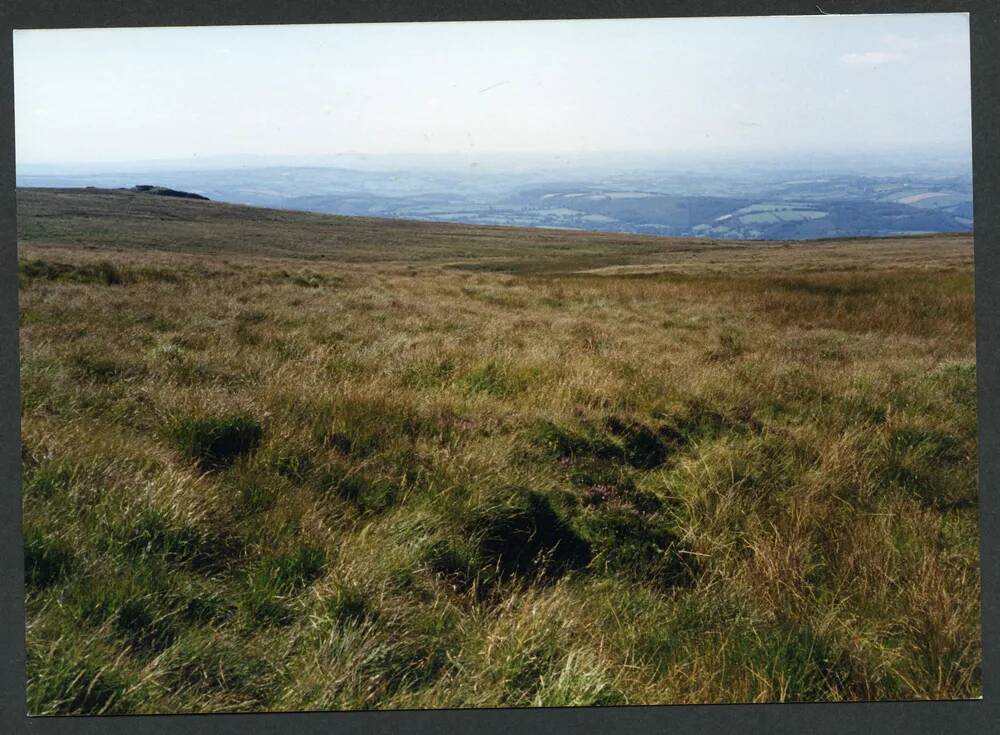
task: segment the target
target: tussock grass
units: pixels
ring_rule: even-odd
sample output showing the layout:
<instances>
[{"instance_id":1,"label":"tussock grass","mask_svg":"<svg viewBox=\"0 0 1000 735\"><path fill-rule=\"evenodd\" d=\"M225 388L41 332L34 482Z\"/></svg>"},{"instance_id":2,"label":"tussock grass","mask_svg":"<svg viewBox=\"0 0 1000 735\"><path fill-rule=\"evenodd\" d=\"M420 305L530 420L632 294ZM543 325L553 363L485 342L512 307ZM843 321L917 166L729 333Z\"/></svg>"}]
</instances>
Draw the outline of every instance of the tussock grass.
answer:
<instances>
[{"instance_id":1,"label":"tussock grass","mask_svg":"<svg viewBox=\"0 0 1000 735\"><path fill-rule=\"evenodd\" d=\"M587 235L342 220L273 212L254 225L240 208L185 202L135 204L172 208L189 219L109 218L99 231L86 223L87 195L32 194L24 205L21 281L22 414L29 709L48 714L951 698L981 693L977 508L976 382L970 242L953 238L728 247Z\"/></svg>"},{"instance_id":2,"label":"tussock grass","mask_svg":"<svg viewBox=\"0 0 1000 735\"><path fill-rule=\"evenodd\" d=\"M201 469L219 469L230 465L240 456L254 451L260 443L263 435L263 430L259 423L251 418L243 416L182 419L168 429L169 436L178 450L187 458L194 461Z\"/></svg>"},{"instance_id":3,"label":"tussock grass","mask_svg":"<svg viewBox=\"0 0 1000 735\"><path fill-rule=\"evenodd\" d=\"M44 588L56 582L70 570L73 560L72 548L64 542L46 535L37 528L27 528L24 534L24 552L25 582L29 587Z\"/></svg>"},{"instance_id":4,"label":"tussock grass","mask_svg":"<svg viewBox=\"0 0 1000 735\"><path fill-rule=\"evenodd\" d=\"M590 546L553 507L547 496L535 491L516 491L504 497L493 501L488 500L474 509L463 529L466 535L473 539L479 555L488 567L494 569L499 578L543 576L552 577L589 563L591 556Z\"/></svg>"}]
</instances>

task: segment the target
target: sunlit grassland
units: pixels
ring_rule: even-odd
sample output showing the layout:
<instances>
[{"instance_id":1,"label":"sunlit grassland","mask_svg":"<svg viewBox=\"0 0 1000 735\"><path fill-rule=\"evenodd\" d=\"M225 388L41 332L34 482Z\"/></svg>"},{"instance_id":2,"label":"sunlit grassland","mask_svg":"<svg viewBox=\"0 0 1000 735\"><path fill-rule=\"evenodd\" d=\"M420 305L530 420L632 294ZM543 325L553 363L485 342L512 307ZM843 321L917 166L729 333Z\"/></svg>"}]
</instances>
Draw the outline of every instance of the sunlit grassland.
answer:
<instances>
[{"instance_id":1,"label":"sunlit grassland","mask_svg":"<svg viewBox=\"0 0 1000 735\"><path fill-rule=\"evenodd\" d=\"M959 236L781 246L592 239L579 235L468 227L469 242L485 236L499 244L480 260L459 227L440 226L456 247L438 251L439 232L387 224L382 245L370 220L368 260L323 253L324 236L349 220L292 214L280 225L285 251L251 251L244 243L271 241L247 208L231 241L218 228L213 253L168 251L179 226L197 236L197 204L152 202L145 224L120 225L101 208L45 218L45 201L22 214L20 251L23 479L28 622L28 700L32 713L81 713L504 706L977 697L980 693L976 419L971 239ZM96 235L73 217L103 218ZM126 244L140 230L150 249Z\"/></svg>"}]
</instances>

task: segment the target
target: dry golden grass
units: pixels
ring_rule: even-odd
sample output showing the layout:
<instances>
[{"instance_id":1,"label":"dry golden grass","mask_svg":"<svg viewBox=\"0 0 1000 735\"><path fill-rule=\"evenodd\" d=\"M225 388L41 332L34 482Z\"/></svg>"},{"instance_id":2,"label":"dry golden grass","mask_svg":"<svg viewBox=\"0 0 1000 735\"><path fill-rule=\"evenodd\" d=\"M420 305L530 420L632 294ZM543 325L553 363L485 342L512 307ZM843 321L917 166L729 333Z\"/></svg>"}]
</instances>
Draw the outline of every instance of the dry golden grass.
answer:
<instances>
[{"instance_id":1,"label":"dry golden grass","mask_svg":"<svg viewBox=\"0 0 1000 735\"><path fill-rule=\"evenodd\" d=\"M210 711L978 697L980 664L973 301L970 237L759 246L349 220L121 195L20 193L22 416L28 597L29 701L33 713ZM204 438L217 429L228 448Z\"/></svg>"}]
</instances>

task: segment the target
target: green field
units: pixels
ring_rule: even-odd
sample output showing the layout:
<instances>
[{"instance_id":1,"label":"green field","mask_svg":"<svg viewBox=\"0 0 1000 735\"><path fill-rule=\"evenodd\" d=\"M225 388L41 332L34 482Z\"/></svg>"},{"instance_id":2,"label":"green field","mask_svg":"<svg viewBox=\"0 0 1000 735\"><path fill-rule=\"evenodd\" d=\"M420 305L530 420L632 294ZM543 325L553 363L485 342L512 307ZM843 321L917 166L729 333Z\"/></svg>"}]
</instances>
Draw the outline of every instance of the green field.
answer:
<instances>
[{"instance_id":1,"label":"green field","mask_svg":"<svg viewBox=\"0 0 1000 735\"><path fill-rule=\"evenodd\" d=\"M971 235L785 243L741 243L332 217L96 190L18 191L23 477L29 712L67 714L958 698L981 695L974 302Z\"/></svg>"}]
</instances>

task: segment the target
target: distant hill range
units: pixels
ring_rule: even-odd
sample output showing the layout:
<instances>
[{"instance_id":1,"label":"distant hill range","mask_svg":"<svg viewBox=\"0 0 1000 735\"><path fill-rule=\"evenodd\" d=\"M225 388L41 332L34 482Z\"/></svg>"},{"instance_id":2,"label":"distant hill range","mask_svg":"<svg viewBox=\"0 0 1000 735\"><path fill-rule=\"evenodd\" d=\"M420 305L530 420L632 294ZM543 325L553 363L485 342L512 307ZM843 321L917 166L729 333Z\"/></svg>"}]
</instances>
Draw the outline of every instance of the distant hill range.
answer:
<instances>
[{"instance_id":1,"label":"distant hill range","mask_svg":"<svg viewBox=\"0 0 1000 735\"><path fill-rule=\"evenodd\" d=\"M18 186L47 187L101 186L174 197L204 198L231 203L331 214L489 225L554 228L638 234L744 240L796 240L964 232L973 230L972 174L903 172L884 176L743 168L711 173L672 170L615 170L502 172L430 170L383 171L324 167L274 167L250 169L136 172L87 175L19 174ZM158 183L133 186L141 178Z\"/></svg>"}]
</instances>

